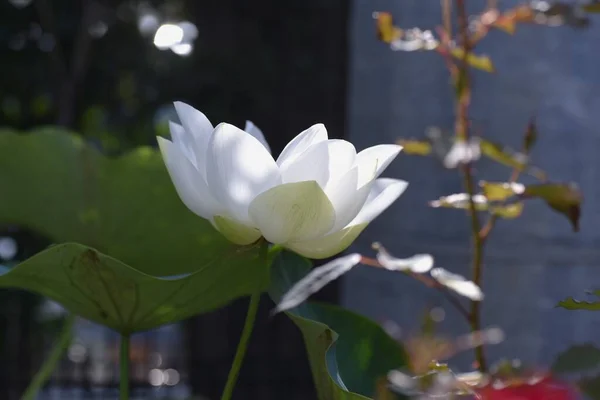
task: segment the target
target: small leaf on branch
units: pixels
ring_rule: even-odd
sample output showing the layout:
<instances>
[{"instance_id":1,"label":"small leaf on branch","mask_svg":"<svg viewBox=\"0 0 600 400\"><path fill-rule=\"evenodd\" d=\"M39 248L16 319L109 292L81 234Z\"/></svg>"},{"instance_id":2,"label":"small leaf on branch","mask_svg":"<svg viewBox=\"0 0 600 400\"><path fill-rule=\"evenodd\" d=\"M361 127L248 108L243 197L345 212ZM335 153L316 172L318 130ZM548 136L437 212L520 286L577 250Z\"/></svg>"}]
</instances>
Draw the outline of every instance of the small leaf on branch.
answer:
<instances>
[{"instance_id":1,"label":"small leaf on branch","mask_svg":"<svg viewBox=\"0 0 600 400\"><path fill-rule=\"evenodd\" d=\"M490 207L490 212L493 214L505 219L513 219L519 217L522 213L524 206L523 202L514 203L502 206L496 206Z\"/></svg>"},{"instance_id":2,"label":"small leaf on branch","mask_svg":"<svg viewBox=\"0 0 600 400\"><path fill-rule=\"evenodd\" d=\"M501 194L492 193L492 196L498 196L497 200L488 199L484 194L474 194L473 199L477 211L487 211L502 218L509 219L513 219L521 215L524 206L522 202L502 203L503 199ZM459 193L441 197L437 200L429 202L430 207L438 208L440 207L447 208L463 209L468 210L470 206L468 201L469 197L467 193ZM494 190L502 191L507 190L503 188L501 183L495 184L485 183L488 191L494 192ZM514 194L511 190L510 194L511 196Z\"/></svg>"},{"instance_id":3,"label":"small leaf on branch","mask_svg":"<svg viewBox=\"0 0 600 400\"><path fill-rule=\"evenodd\" d=\"M569 297L560 301L556 306L570 310L577 310L596 311L600 311L600 301L593 301L591 302L587 301L583 301L577 300L572 297ZM600 298L600 291L597 290L592 293Z\"/></svg>"},{"instance_id":4,"label":"small leaf on branch","mask_svg":"<svg viewBox=\"0 0 600 400\"><path fill-rule=\"evenodd\" d=\"M428 155L432 152L432 147L430 142L426 141L422 141L409 139L407 140L403 139L399 139L396 143L403 146L403 153L411 155L419 155L423 156Z\"/></svg>"},{"instance_id":5,"label":"small leaf on branch","mask_svg":"<svg viewBox=\"0 0 600 400\"><path fill-rule=\"evenodd\" d=\"M497 201L505 201L514 196L520 194L524 193L525 189L524 185L519 183L503 182L492 182L482 181L478 183L482 189L483 193L487 200L492 202Z\"/></svg>"},{"instance_id":6,"label":"small leaf on branch","mask_svg":"<svg viewBox=\"0 0 600 400\"><path fill-rule=\"evenodd\" d=\"M467 63L474 68L487 72L492 73L496 71L491 60L488 56L482 55L476 55L470 52L467 57ZM453 57L461 61L464 59L464 49L459 47L450 48L450 52Z\"/></svg>"},{"instance_id":7,"label":"small leaf on branch","mask_svg":"<svg viewBox=\"0 0 600 400\"><path fill-rule=\"evenodd\" d=\"M516 22L514 18L512 18L508 15L500 15L495 21L491 26L492 26L497 29L505 32L511 35L515 33L516 29Z\"/></svg>"},{"instance_id":8,"label":"small leaf on branch","mask_svg":"<svg viewBox=\"0 0 600 400\"><path fill-rule=\"evenodd\" d=\"M579 222L581 211L581 204L583 200L583 195L575 183L554 183L552 184L539 184L526 186L523 197L531 197L543 199L551 208L560 213L565 215L570 221L575 232L579 231Z\"/></svg>"},{"instance_id":9,"label":"small leaf on branch","mask_svg":"<svg viewBox=\"0 0 600 400\"><path fill-rule=\"evenodd\" d=\"M521 172L525 172L541 180L546 180L546 174L540 169L528 165L529 158L526 154L515 151L507 147L482 139L480 143L480 146L482 154L495 161L515 169Z\"/></svg>"}]
</instances>

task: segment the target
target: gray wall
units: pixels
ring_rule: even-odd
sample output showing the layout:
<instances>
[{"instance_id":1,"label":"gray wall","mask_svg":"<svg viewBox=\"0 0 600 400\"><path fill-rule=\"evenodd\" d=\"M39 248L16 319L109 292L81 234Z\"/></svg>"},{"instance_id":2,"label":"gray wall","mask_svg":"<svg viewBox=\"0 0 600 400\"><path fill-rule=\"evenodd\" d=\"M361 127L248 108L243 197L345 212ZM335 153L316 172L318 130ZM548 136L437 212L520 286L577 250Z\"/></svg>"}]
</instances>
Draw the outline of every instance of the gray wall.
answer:
<instances>
[{"instance_id":1,"label":"gray wall","mask_svg":"<svg viewBox=\"0 0 600 400\"><path fill-rule=\"evenodd\" d=\"M502 326L509 337L504 343L489 349L489 358L516 357L529 362L550 362L556 353L574 343L584 341L600 342L600 313L572 312L553 308L557 301L570 295L582 297L586 290L600 287L600 207L598 200L600 184L598 151L600 147L600 58L596 49L600 32L600 18L596 18L590 29L580 31L565 27L520 26L514 38L498 31L490 34L477 51L491 55L497 70L497 74L474 73L474 101L471 116L486 137L519 148L524 129L531 115L537 114L540 139L533 153L534 162L547 171L553 180L578 182L585 195L581 232L573 233L567 220L538 202L527 203L523 217L516 221L501 221L492 235L486 255L484 322ZM432 52L412 53L394 52L376 39L372 11L391 11L403 27L434 28L440 21L439 0L354 0L350 28L350 62L347 135L359 149L378 143L394 142L398 137L421 137L427 126L453 127L452 93L447 72L440 57ZM398 257L408 256L418 252L432 252L438 265L458 273L470 274L469 221L462 211L427 208L427 202L440 196L461 191L461 182L456 172L443 170L433 159L400 155L385 175L409 180L410 185L405 195L369 227L354 245L353 250L372 255L370 244L377 239ZM448 313L442 328L449 334L467 333L468 327L441 297L406 277L362 267L344 277L342 301L345 305L378 320L392 319L406 331L415 330L426 305L441 304ZM507 179L511 171L488 162L477 164L477 179ZM511 0L499 1L503 8L518 3Z\"/></svg>"}]
</instances>

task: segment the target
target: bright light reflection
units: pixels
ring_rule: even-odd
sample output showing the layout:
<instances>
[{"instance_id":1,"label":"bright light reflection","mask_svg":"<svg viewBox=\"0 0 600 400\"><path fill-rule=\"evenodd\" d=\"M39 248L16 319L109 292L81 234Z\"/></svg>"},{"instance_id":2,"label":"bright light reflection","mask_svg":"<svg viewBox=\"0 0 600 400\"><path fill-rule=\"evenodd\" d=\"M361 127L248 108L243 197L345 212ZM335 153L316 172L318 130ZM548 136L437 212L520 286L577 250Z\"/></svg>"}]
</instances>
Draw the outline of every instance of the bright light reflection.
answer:
<instances>
[{"instance_id":1,"label":"bright light reflection","mask_svg":"<svg viewBox=\"0 0 600 400\"><path fill-rule=\"evenodd\" d=\"M198 35L198 30L196 26L196 25L189 21L183 21L178 24L179 27L183 30L184 34L184 38L187 43L196 39Z\"/></svg>"},{"instance_id":2,"label":"bright light reflection","mask_svg":"<svg viewBox=\"0 0 600 400\"><path fill-rule=\"evenodd\" d=\"M33 0L9 0L9 1L14 7L19 8L23 8L29 5L32 1Z\"/></svg>"},{"instance_id":3,"label":"bright light reflection","mask_svg":"<svg viewBox=\"0 0 600 400\"><path fill-rule=\"evenodd\" d=\"M156 32L159 26L159 20L157 16L151 13L147 13L142 15L138 19L138 28L140 32L144 35L150 35Z\"/></svg>"},{"instance_id":4,"label":"bright light reflection","mask_svg":"<svg viewBox=\"0 0 600 400\"><path fill-rule=\"evenodd\" d=\"M153 369L149 371L148 379L149 383L153 386L160 386L163 384L164 380L164 374L162 370L158 369Z\"/></svg>"},{"instance_id":5,"label":"bright light reflection","mask_svg":"<svg viewBox=\"0 0 600 400\"><path fill-rule=\"evenodd\" d=\"M178 384L180 380L180 375L178 371L174 369L168 369L164 371L164 384L168 385L169 386L174 386Z\"/></svg>"},{"instance_id":6,"label":"bright light reflection","mask_svg":"<svg viewBox=\"0 0 600 400\"><path fill-rule=\"evenodd\" d=\"M176 54L182 56L186 56L191 54L193 49L193 45L189 43L182 43L175 45L170 49Z\"/></svg>"},{"instance_id":7,"label":"bright light reflection","mask_svg":"<svg viewBox=\"0 0 600 400\"><path fill-rule=\"evenodd\" d=\"M158 49L165 50L170 48L178 44L182 41L184 36L184 32L182 28L176 25L170 24L162 24L158 29L155 34L154 39L154 44Z\"/></svg>"},{"instance_id":8,"label":"bright light reflection","mask_svg":"<svg viewBox=\"0 0 600 400\"><path fill-rule=\"evenodd\" d=\"M0 258L7 260L11 260L16 256L18 249L16 241L10 237L2 237L0 240Z\"/></svg>"}]
</instances>

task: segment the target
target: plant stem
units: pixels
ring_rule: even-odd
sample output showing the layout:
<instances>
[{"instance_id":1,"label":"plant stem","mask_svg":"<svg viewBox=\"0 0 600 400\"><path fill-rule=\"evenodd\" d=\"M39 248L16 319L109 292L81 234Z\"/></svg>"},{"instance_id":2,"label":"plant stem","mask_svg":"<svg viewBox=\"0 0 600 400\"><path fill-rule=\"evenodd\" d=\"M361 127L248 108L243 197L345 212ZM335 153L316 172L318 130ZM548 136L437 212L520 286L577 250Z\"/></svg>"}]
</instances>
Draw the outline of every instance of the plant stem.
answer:
<instances>
[{"instance_id":1,"label":"plant stem","mask_svg":"<svg viewBox=\"0 0 600 400\"><path fill-rule=\"evenodd\" d=\"M72 339L72 329L74 324L75 318L74 314L69 314L66 318L62 329L48 357L42 365L40 369L36 374L21 398L21 400L34 400L47 381L55 370L57 365L64 355L70 344Z\"/></svg>"},{"instance_id":2,"label":"plant stem","mask_svg":"<svg viewBox=\"0 0 600 400\"><path fill-rule=\"evenodd\" d=\"M470 102L470 81L468 59L472 46L469 35L467 14L464 0L456 0L459 30L464 51L456 84L461 86L458 91L458 98L456 122L456 134L459 140L469 141L469 123L468 110ZM483 247L484 243L480 235L481 224L473 199L475 192L470 163L463 165L464 183L469 199L469 209L471 220L473 255L473 281L477 286L482 287L483 259ZM481 331L480 312L480 302L472 300L469 316L469 322L472 332ZM486 370L486 364L483 346L477 346L474 351L479 370L483 372Z\"/></svg>"},{"instance_id":3,"label":"plant stem","mask_svg":"<svg viewBox=\"0 0 600 400\"><path fill-rule=\"evenodd\" d=\"M120 353L120 400L129 400L129 364L130 342L130 338L129 334L121 334Z\"/></svg>"},{"instance_id":4,"label":"plant stem","mask_svg":"<svg viewBox=\"0 0 600 400\"><path fill-rule=\"evenodd\" d=\"M225 387L220 400L230 400L237 381L238 377L253 329L254 324L262 291L260 289L251 295L246 317L243 328L240 340L237 347L232 366L229 372ZM259 256L260 260L266 264L267 264L268 244L264 239L260 245Z\"/></svg>"}]
</instances>

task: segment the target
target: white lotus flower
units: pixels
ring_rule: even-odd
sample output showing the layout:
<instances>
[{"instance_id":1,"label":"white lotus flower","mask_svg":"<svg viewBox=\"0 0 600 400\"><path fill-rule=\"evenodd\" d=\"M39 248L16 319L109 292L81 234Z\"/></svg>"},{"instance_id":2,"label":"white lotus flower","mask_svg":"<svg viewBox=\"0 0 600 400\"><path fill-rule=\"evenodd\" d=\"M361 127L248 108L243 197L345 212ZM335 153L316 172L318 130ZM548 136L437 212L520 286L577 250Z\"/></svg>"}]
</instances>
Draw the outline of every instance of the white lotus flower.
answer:
<instances>
[{"instance_id":1,"label":"white lotus flower","mask_svg":"<svg viewBox=\"0 0 600 400\"><path fill-rule=\"evenodd\" d=\"M296 136L274 161L269 148L261 131L249 121L245 131L226 123L221 123L214 128L205 115L187 104L176 102L175 107L182 125L170 122L172 141L159 137L158 142L169 173L181 200L191 211L208 220L229 240L240 245L251 244L261 237L310 258L326 258L345 250L371 221L381 213L405 191L408 182L386 178L376 179L403 148L396 145L380 145L368 148L357 154L353 145L345 140L329 140L324 125L316 124Z\"/></svg>"}]
</instances>

